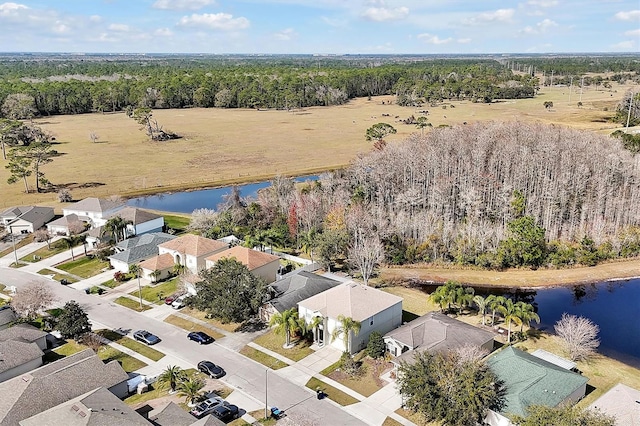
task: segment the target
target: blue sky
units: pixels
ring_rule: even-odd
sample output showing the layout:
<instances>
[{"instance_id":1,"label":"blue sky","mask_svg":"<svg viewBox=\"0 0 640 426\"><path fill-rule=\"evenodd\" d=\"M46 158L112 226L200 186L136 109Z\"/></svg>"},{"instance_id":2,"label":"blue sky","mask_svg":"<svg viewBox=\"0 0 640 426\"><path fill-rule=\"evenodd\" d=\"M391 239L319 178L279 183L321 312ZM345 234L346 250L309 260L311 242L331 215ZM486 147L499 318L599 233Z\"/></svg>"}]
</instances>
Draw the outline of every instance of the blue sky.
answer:
<instances>
[{"instance_id":1,"label":"blue sky","mask_svg":"<svg viewBox=\"0 0 640 426\"><path fill-rule=\"evenodd\" d=\"M43 52L239 53L406 54L470 53L635 52L640 51L640 2L636 0L525 0L521 1L465 0L44 0L0 1L0 52L34 51Z\"/></svg>"}]
</instances>

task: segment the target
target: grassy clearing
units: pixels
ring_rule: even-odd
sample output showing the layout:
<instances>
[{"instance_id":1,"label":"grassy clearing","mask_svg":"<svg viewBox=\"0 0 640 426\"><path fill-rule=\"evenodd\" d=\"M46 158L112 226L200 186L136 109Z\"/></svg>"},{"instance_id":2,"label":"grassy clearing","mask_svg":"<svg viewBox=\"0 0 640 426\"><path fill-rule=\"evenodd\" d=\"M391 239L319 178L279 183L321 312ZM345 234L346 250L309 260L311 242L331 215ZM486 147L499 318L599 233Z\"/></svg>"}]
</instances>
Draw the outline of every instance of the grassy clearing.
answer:
<instances>
[{"instance_id":1,"label":"grassy clearing","mask_svg":"<svg viewBox=\"0 0 640 426\"><path fill-rule=\"evenodd\" d=\"M56 266L56 268L63 270L71 274L79 276L83 278L88 278L98 274L104 269L110 267L109 262L103 261L96 257L83 256L83 257Z\"/></svg>"},{"instance_id":2,"label":"grassy clearing","mask_svg":"<svg viewBox=\"0 0 640 426\"><path fill-rule=\"evenodd\" d=\"M318 379L313 377L306 383L306 387L307 387L315 391L319 388L326 394L326 397L343 406L350 405L359 402L359 400Z\"/></svg>"},{"instance_id":3,"label":"grassy clearing","mask_svg":"<svg viewBox=\"0 0 640 426\"><path fill-rule=\"evenodd\" d=\"M189 224L191 219L190 216L174 214L163 214L165 225L168 228L175 230L177 234L184 233L186 229Z\"/></svg>"},{"instance_id":4,"label":"grassy clearing","mask_svg":"<svg viewBox=\"0 0 640 426\"><path fill-rule=\"evenodd\" d=\"M179 278L175 276L175 278L157 285L151 285L142 287L141 294L143 299L151 303L162 305L164 302L164 297L174 294L177 290L179 283ZM138 289L128 293L137 298L138 296Z\"/></svg>"},{"instance_id":5,"label":"grassy clearing","mask_svg":"<svg viewBox=\"0 0 640 426\"><path fill-rule=\"evenodd\" d=\"M33 121L57 137L59 151L65 154L46 167L47 178L58 184L68 184L76 200L91 196L101 197L116 194L126 196L261 180L277 175L302 175L345 166L360 153L371 150L371 145L364 137L367 128L384 120L397 129L397 134L389 136L389 142L401 140L418 131L415 126L396 123L393 117L420 116L416 108L398 106L393 96L354 99L344 105L328 107L314 107L293 111L259 111L248 109L197 108L173 110L154 110L154 116L163 127L182 135L183 139L162 143L150 143L135 121L122 114L84 114L41 118ZM430 108L429 120L434 126L490 120L514 120L553 123L611 134L618 126L606 122L629 86L614 84L611 91L596 90L591 87L585 88L582 98L583 107L578 107L575 95L570 104L567 88L543 88L535 98L483 104L462 101L446 102L447 108ZM19 185L11 185L4 193L0 207L22 204L46 204L58 207L51 194L24 194ZM138 162L134 168L126 161L93 163L89 171L85 166L91 158L118 158L124 156L131 158L154 158L154 161ZM101 134L101 144L87 143L87 135L91 130ZM6 181L10 174L3 167L0 171L0 181ZM544 101L552 101L555 107L549 112L543 105ZM171 165L172 173L168 174L159 164ZM305 158L304 166L289 158ZM86 170L79 181L76 170ZM383 113L390 114L391 118L381 119ZM258 132L261 136L258 143L255 137ZM282 157L282 151L290 154Z\"/></svg>"},{"instance_id":6,"label":"grassy clearing","mask_svg":"<svg viewBox=\"0 0 640 426\"><path fill-rule=\"evenodd\" d=\"M66 274L63 274L46 268L37 272L38 274L43 275L48 275L52 276L52 279L58 281L62 279L66 279L68 282L73 283L78 282L78 280L71 276Z\"/></svg>"},{"instance_id":7,"label":"grassy clearing","mask_svg":"<svg viewBox=\"0 0 640 426\"><path fill-rule=\"evenodd\" d=\"M131 298L125 296L121 296L114 300L114 302L120 305L128 308L138 312L143 312L152 308L144 304L143 303L141 308L139 301L132 300Z\"/></svg>"},{"instance_id":8,"label":"grassy clearing","mask_svg":"<svg viewBox=\"0 0 640 426\"><path fill-rule=\"evenodd\" d=\"M247 345L240 350L240 354L241 354L274 370L276 370L285 367L289 365L265 353Z\"/></svg>"},{"instance_id":9,"label":"grassy clearing","mask_svg":"<svg viewBox=\"0 0 640 426\"><path fill-rule=\"evenodd\" d=\"M294 347L287 349L283 348L285 341L285 337L277 334L271 329L266 333L254 339L254 344L255 343L265 348L275 352L293 361L299 361L314 352L310 347L311 343L305 340L301 340L296 343Z\"/></svg>"},{"instance_id":10,"label":"grassy clearing","mask_svg":"<svg viewBox=\"0 0 640 426\"><path fill-rule=\"evenodd\" d=\"M41 248L19 259L22 261L31 263L54 256L67 250L67 247L61 239L51 243L51 249L47 246Z\"/></svg>"},{"instance_id":11,"label":"grassy clearing","mask_svg":"<svg viewBox=\"0 0 640 426\"><path fill-rule=\"evenodd\" d=\"M146 402L152 401L156 399L164 397L169 395L169 386L162 386L157 383L153 383L149 391L141 394L135 394L128 397L123 400L124 403L130 406L134 407ZM202 377L201 373L194 369L182 370L189 379L195 376ZM175 398L179 398L176 394Z\"/></svg>"},{"instance_id":12,"label":"grassy clearing","mask_svg":"<svg viewBox=\"0 0 640 426\"><path fill-rule=\"evenodd\" d=\"M148 365L143 362L112 347L104 345L97 352L98 357L106 363L114 360L119 362L126 372L133 372ZM54 349L46 354L44 358L45 362L51 362L74 354L88 348L88 347L77 342L69 338L66 343Z\"/></svg>"},{"instance_id":13,"label":"grassy clearing","mask_svg":"<svg viewBox=\"0 0 640 426\"><path fill-rule=\"evenodd\" d=\"M201 331L206 333L210 336L217 340L225 337L224 335L211 328L197 323L172 314L165 318L164 322L174 325L183 329L189 332L195 331L196 332Z\"/></svg>"},{"instance_id":14,"label":"grassy clearing","mask_svg":"<svg viewBox=\"0 0 640 426\"><path fill-rule=\"evenodd\" d=\"M32 234L31 234L20 240L21 241L16 242L15 247L17 249L25 246L33 242L34 239ZM3 257L13 252L14 248L12 244L11 246L1 251L0 252L0 257ZM8 207L12 204L11 203L7 203L5 202L3 207ZM3 198L5 194L5 193L10 191L3 191ZM0 174L2 174L1 170Z\"/></svg>"},{"instance_id":15,"label":"grassy clearing","mask_svg":"<svg viewBox=\"0 0 640 426\"><path fill-rule=\"evenodd\" d=\"M103 330L97 330L96 333L109 340L128 348L154 361L158 361L163 358L165 354L144 344L111 330L101 329Z\"/></svg>"},{"instance_id":16,"label":"grassy clearing","mask_svg":"<svg viewBox=\"0 0 640 426\"><path fill-rule=\"evenodd\" d=\"M243 324L237 323L223 323L219 320L214 318L208 318L206 313L193 308L186 307L181 310L181 313L188 315L205 322L210 325L216 328L224 330L228 332L234 332Z\"/></svg>"}]
</instances>

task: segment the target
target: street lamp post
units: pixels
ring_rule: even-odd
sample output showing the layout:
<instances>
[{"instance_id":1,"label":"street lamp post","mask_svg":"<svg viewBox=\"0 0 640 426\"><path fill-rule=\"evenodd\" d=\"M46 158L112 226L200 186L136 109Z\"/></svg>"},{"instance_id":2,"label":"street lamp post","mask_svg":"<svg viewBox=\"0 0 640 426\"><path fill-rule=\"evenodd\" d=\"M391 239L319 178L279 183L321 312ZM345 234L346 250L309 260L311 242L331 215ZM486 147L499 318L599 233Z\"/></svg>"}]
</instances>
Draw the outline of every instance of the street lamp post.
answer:
<instances>
[{"instance_id":1,"label":"street lamp post","mask_svg":"<svg viewBox=\"0 0 640 426\"><path fill-rule=\"evenodd\" d=\"M265 420L269 418L268 413L268 375L269 367L267 367L265 371L265 405L264 416Z\"/></svg>"},{"instance_id":2,"label":"street lamp post","mask_svg":"<svg viewBox=\"0 0 640 426\"><path fill-rule=\"evenodd\" d=\"M13 246L13 250L15 259L15 264L17 268L19 266L18 262L17 251L16 252L15 236L14 236L12 228L10 226L10 232Z\"/></svg>"}]
</instances>

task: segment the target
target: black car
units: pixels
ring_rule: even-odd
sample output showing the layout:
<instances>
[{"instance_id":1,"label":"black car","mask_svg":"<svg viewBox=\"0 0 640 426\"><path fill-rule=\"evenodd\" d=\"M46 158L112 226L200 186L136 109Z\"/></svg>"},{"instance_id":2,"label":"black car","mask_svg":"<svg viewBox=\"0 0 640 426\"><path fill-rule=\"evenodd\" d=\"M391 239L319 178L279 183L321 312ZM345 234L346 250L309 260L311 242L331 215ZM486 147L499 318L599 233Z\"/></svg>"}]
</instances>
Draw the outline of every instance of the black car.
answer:
<instances>
[{"instance_id":1,"label":"black car","mask_svg":"<svg viewBox=\"0 0 640 426\"><path fill-rule=\"evenodd\" d=\"M213 342L214 338L203 332L199 331L200 332L192 332L188 333L187 338L200 344L208 344Z\"/></svg>"},{"instance_id":2,"label":"black car","mask_svg":"<svg viewBox=\"0 0 640 426\"><path fill-rule=\"evenodd\" d=\"M225 371L219 366L218 366L212 362L204 360L204 361L199 362L197 366L198 370L206 374L212 378L219 378L225 375Z\"/></svg>"},{"instance_id":3,"label":"black car","mask_svg":"<svg viewBox=\"0 0 640 426\"><path fill-rule=\"evenodd\" d=\"M239 417L239 409L236 405L230 404L225 401L224 403L215 407L211 413L214 416L223 421L229 421L235 419Z\"/></svg>"},{"instance_id":4,"label":"black car","mask_svg":"<svg viewBox=\"0 0 640 426\"><path fill-rule=\"evenodd\" d=\"M133 335L134 339L142 342L148 345L153 345L161 341L160 340L159 338L153 334L145 330L139 330L133 333Z\"/></svg>"}]
</instances>

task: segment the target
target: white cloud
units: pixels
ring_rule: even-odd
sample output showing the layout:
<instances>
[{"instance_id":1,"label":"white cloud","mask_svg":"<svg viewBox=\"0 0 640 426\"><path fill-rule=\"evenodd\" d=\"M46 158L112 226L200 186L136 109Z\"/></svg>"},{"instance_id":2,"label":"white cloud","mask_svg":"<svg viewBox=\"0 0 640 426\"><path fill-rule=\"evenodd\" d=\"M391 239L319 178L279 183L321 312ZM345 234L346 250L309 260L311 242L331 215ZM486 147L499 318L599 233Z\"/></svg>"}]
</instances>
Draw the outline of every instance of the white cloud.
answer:
<instances>
[{"instance_id":1,"label":"white cloud","mask_svg":"<svg viewBox=\"0 0 640 426\"><path fill-rule=\"evenodd\" d=\"M489 24L499 22L511 22L514 14L514 9L500 9L490 12L484 12L464 21L465 24L470 25Z\"/></svg>"},{"instance_id":2,"label":"white cloud","mask_svg":"<svg viewBox=\"0 0 640 426\"><path fill-rule=\"evenodd\" d=\"M233 15L224 13L210 14L205 13L203 14L193 14L190 16L185 16L181 18L177 25L187 27L202 27L216 30L227 31L235 31L245 29L250 26L249 20L243 17L233 18Z\"/></svg>"},{"instance_id":3,"label":"white cloud","mask_svg":"<svg viewBox=\"0 0 640 426\"><path fill-rule=\"evenodd\" d=\"M207 6L216 4L215 0L157 0L152 6L153 8L167 10L197 10Z\"/></svg>"},{"instance_id":4,"label":"white cloud","mask_svg":"<svg viewBox=\"0 0 640 426\"><path fill-rule=\"evenodd\" d=\"M457 40L457 43L464 44L470 43L473 40L470 38L461 38Z\"/></svg>"},{"instance_id":5,"label":"white cloud","mask_svg":"<svg viewBox=\"0 0 640 426\"><path fill-rule=\"evenodd\" d=\"M274 34L274 38L277 40L284 41L288 41L297 36L297 33L292 28L289 28L282 30Z\"/></svg>"},{"instance_id":6,"label":"white cloud","mask_svg":"<svg viewBox=\"0 0 640 426\"><path fill-rule=\"evenodd\" d=\"M61 34L69 33L72 29L67 25L61 22L57 22L52 26L52 30L54 33Z\"/></svg>"},{"instance_id":7,"label":"white cloud","mask_svg":"<svg viewBox=\"0 0 640 426\"><path fill-rule=\"evenodd\" d=\"M640 37L640 29L635 29L637 30L630 30L625 32L624 35L630 37Z\"/></svg>"},{"instance_id":8,"label":"white cloud","mask_svg":"<svg viewBox=\"0 0 640 426\"><path fill-rule=\"evenodd\" d=\"M129 32L131 31L131 27L125 24L110 24L108 27L109 30L119 32Z\"/></svg>"},{"instance_id":9,"label":"white cloud","mask_svg":"<svg viewBox=\"0 0 640 426\"><path fill-rule=\"evenodd\" d=\"M635 21L640 20L640 10L633 10L631 11L622 11L615 14L614 17L619 20L628 21Z\"/></svg>"},{"instance_id":10,"label":"white cloud","mask_svg":"<svg viewBox=\"0 0 640 426\"><path fill-rule=\"evenodd\" d=\"M11 2L7 2L7 3L0 4L0 16L15 16L18 11L23 10L29 9L28 7L24 5Z\"/></svg>"},{"instance_id":11,"label":"white cloud","mask_svg":"<svg viewBox=\"0 0 640 426\"><path fill-rule=\"evenodd\" d=\"M529 26L525 27L523 30L519 31L524 34L533 35L546 33L550 29L558 26L557 23L549 19L544 19L543 21L536 23L535 27Z\"/></svg>"},{"instance_id":12,"label":"white cloud","mask_svg":"<svg viewBox=\"0 0 640 426\"><path fill-rule=\"evenodd\" d=\"M170 29L166 28L159 28L154 31L154 35L156 36L169 37L173 35L173 33Z\"/></svg>"},{"instance_id":13,"label":"white cloud","mask_svg":"<svg viewBox=\"0 0 640 426\"><path fill-rule=\"evenodd\" d=\"M613 45L611 45L611 48L616 50L627 51L635 48L635 41L631 41L627 40L629 41L623 41Z\"/></svg>"},{"instance_id":14,"label":"white cloud","mask_svg":"<svg viewBox=\"0 0 640 426\"><path fill-rule=\"evenodd\" d=\"M370 0L367 4L371 6L362 13L362 17L371 21L380 22L405 19L409 13L409 8L402 6L403 7L391 8L387 7L384 0Z\"/></svg>"},{"instance_id":15,"label":"white cloud","mask_svg":"<svg viewBox=\"0 0 640 426\"><path fill-rule=\"evenodd\" d=\"M417 37L418 39L423 41L428 44L432 44L436 45L445 44L452 42L454 40L450 37L445 39L440 39L437 35L433 35L426 33L422 33L424 34L419 34Z\"/></svg>"},{"instance_id":16,"label":"white cloud","mask_svg":"<svg viewBox=\"0 0 640 426\"><path fill-rule=\"evenodd\" d=\"M546 8L555 6L559 3L558 2L557 0L529 0L528 2L527 0L527 5L531 6L538 7Z\"/></svg>"},{"instance_id":17,"label":"white cloud","mask_svg":"<svg viewBox=\"0 0 640 426\"><path fill-rule=\"evenodd\" d=\"M102 17L99 15L91 15L89 18L90 21L94 23L98 23L102 22Z\"/></svg>"}]
</instances>

